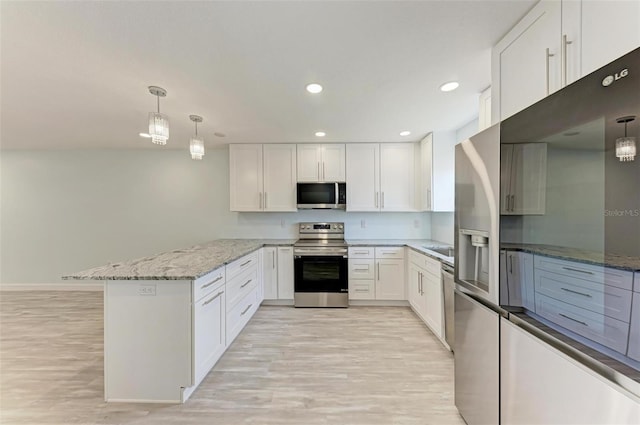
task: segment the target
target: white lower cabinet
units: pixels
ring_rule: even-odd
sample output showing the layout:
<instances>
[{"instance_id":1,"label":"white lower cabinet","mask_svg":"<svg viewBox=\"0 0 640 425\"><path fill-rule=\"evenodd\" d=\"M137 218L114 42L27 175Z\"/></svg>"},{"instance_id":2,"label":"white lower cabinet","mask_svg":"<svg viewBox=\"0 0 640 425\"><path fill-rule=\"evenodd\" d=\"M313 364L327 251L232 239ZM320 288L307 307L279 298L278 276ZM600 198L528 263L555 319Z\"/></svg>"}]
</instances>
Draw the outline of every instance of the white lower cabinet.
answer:
<instances>
[{"instance_id":1,"label":"white lower cabinet","mask_svg":"<svg viewBox=\"0 0 640 425\"><path fill-rule=\"evenodd\" d=\"M264 295L263 299L268 300L293 300L294 284L294 275L293 248L288 246L283 247L264 247L262 250L263 261L262 262Z\"/></svg>"},{"instance_id":2,"label":"white lower cabinet","mask_svg":"<svg viewBox=\"0 0 640 425\"><path fill-rule=\"evenodd\" d=\"M376 299L381 300L405 300L404 289L405 282L404 281L404 259L376 259L377 275L375 282L375 287Z\"/></svg>"},{"instance_id":3,"label":"white lower cabinet","mask_svg":"<svg viewBox=\"0 0 640 425\"><path fill-rule=\"evenodd\" d=\"M348 271L349 287L349 300L374 300L391 301L406 300L405 289L405 274L404 247L349 247L349 267Z\"/></svg>"},{"instance_id":4,"label":"white lower cabinet","mask_svg":"<svg viewBox=\"0 0 640 425\"><path fill-rule=\"evenodd\" d=\"M264 299L270 300L278 298L278 276L277 253L277 247L263 247L262 252L263 277Z\"/></svg>"},{"instance_id":5,"label":"white lower cabinet","mask_svg":"<svg viewBox=\"0 0 640 425\"><path fill-rule=\"evenodd\" d=\"M520 306L524 307L530 311L535 311L534 263L534 255L529 253L513 251L506 251L506 260L504 265L508 291L509 306Z\"/></svg>"},{"instance_id":6,"label":"white lower cabinet","mask_svg":"<svg viewBox=\"0 0 640 425\"><path fill-rule=\"evenodd\" d=\"M294 270L293 247L278 247L277 250L278 274L278 299L293 300L294 296Z\"/></svg>"},{"instance_id":7,"label":"white lower cabinet","mask_svg":"<svg viewBox=\"0 0 640 425\"><path fill-rule=\"evenodd\" d=\"M630 327L629 344L627 354L627 356L637 361L640 361L640 292L633 292L633 301L631 321ZM636 280L640 274L636 273ZM639 280L636 285L640 284Z\"/></svg>"},{"instance_id":8,"label":"white lower cabinet","mask_svg":"<svg viewBox=\"0 0 640 425\"><path fill-rule=\"evenodd\" d=\"M440 262L418 253L414 252L410 252L409 259L409 300L410 304L416 313L427 325L438 338L443 339L443 293L442 280L440 268Z\"/></svg>"},{"instance_id":9,"label":"white lower cabinet","mask_svg":"<svg viewBox=\"0 0 640 425\"><path fill-rule=\"evenodd\" d=\"M194 336L193 343L194 369L194 380L197 386L207 374L224 352L226 348L226 309L225 282L223 281L211 287L211 291L195 302L193 309L193 315Z\"/></svg>"},{"instance_id":10,"label":"white lower cabinet","mask_svg":"<svg viewBox=\"0 0 640 425\"><path fill-rule=\"evenodd\" d=\"M550 425L581 424L637 424L640 417L640 402L621 388L614 385L533 335L505 319L501 319L500 347L501 423L511 425L546 424Z\"/></svg>"}]
</instances>

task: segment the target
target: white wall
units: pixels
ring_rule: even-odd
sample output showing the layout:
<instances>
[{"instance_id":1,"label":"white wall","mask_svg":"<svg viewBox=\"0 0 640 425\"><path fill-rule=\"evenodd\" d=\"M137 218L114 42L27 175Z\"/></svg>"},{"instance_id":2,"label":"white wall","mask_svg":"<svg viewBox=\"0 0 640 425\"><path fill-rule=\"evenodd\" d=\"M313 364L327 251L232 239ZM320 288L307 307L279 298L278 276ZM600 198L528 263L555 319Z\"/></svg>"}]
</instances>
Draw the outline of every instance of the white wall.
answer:
<instances>
[{"instance_id":1,"label":"white wall","mask_svg":"<svg viewBox=\"0 0 640 425\"><path fill-rule=\"evenodd\" d=\"M125 260L201 243L218 238L275 238L296 236L295 223L308 220L346 221L348 238L428 238L430 234L430 216L423 213L349 213L334 211L306 211L298 213L229 213L228 164L228 148L209 149L203 161L192 161L185 150L158 149L130 150L0 151L0 283L48 283L61 282L60 275L111 262ZM361 219L365 219L365 229L360 226Z\"/></svg>"}]
</instances>

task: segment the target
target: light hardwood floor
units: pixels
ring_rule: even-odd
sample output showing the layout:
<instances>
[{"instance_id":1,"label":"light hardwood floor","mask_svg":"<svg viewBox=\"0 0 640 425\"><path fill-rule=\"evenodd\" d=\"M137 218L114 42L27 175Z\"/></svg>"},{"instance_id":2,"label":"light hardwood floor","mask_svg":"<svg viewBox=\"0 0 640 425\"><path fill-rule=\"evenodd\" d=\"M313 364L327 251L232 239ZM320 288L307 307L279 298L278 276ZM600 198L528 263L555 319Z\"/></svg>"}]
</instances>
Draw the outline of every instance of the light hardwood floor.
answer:
<instances>
[{"instance_id":1,"label":"light hardwood floor","mask_svg":"<svg viewBox=\"0 0 640 425\"><path fill-rule=\"evenodd\" d=\"M262 307L188 401L182 405L107 403L103 402L103 323L102 292L10 292L0 293L0 424L210 424L223 425L246 424L351 424L355 425L394 424L464 424L453 404L453 359L408 307L354 307L347 309L296 309L288 307Z\"/></svg>"}]
</instances>

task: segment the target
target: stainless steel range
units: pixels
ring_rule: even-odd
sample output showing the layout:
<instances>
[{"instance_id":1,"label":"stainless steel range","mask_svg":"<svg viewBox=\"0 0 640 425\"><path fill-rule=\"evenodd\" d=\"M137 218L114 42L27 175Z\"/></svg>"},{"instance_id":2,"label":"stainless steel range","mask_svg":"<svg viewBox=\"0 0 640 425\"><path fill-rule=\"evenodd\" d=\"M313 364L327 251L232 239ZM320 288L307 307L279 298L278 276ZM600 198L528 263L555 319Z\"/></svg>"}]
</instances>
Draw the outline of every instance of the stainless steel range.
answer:
<instances>
[{"instance_id":1,"label":"stainless steel range","mask_svg":"<svg viewBox=\"0 0 640 425\"><path fill-rule=\"evenodd\" d=\"M348 252L347 245L344 239L344 223L337 223L299 223L299 239L294 245L294 267L295 271L294 288L294 307L348 307Z\"/></svg>"}]
</instances>

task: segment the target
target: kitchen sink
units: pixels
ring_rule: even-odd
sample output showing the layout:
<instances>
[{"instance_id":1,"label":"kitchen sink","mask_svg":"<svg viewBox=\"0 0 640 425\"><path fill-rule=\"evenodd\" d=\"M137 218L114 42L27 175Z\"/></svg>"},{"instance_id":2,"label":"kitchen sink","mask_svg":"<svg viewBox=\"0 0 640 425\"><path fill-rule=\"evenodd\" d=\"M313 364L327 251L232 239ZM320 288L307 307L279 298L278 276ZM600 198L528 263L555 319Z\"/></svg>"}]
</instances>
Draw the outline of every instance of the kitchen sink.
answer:
<instances>
[{"instance_id":1,"label":"kitchen sink","mask_svg":"<svg viewBox=\"0 0 640 425\"><path fill-rule=\"evenodd\" d=\"M426 249L442 255L448 257L453 257L454 255L454 248L442 247L422 246Z\"/></svg>"}]
</instances>

